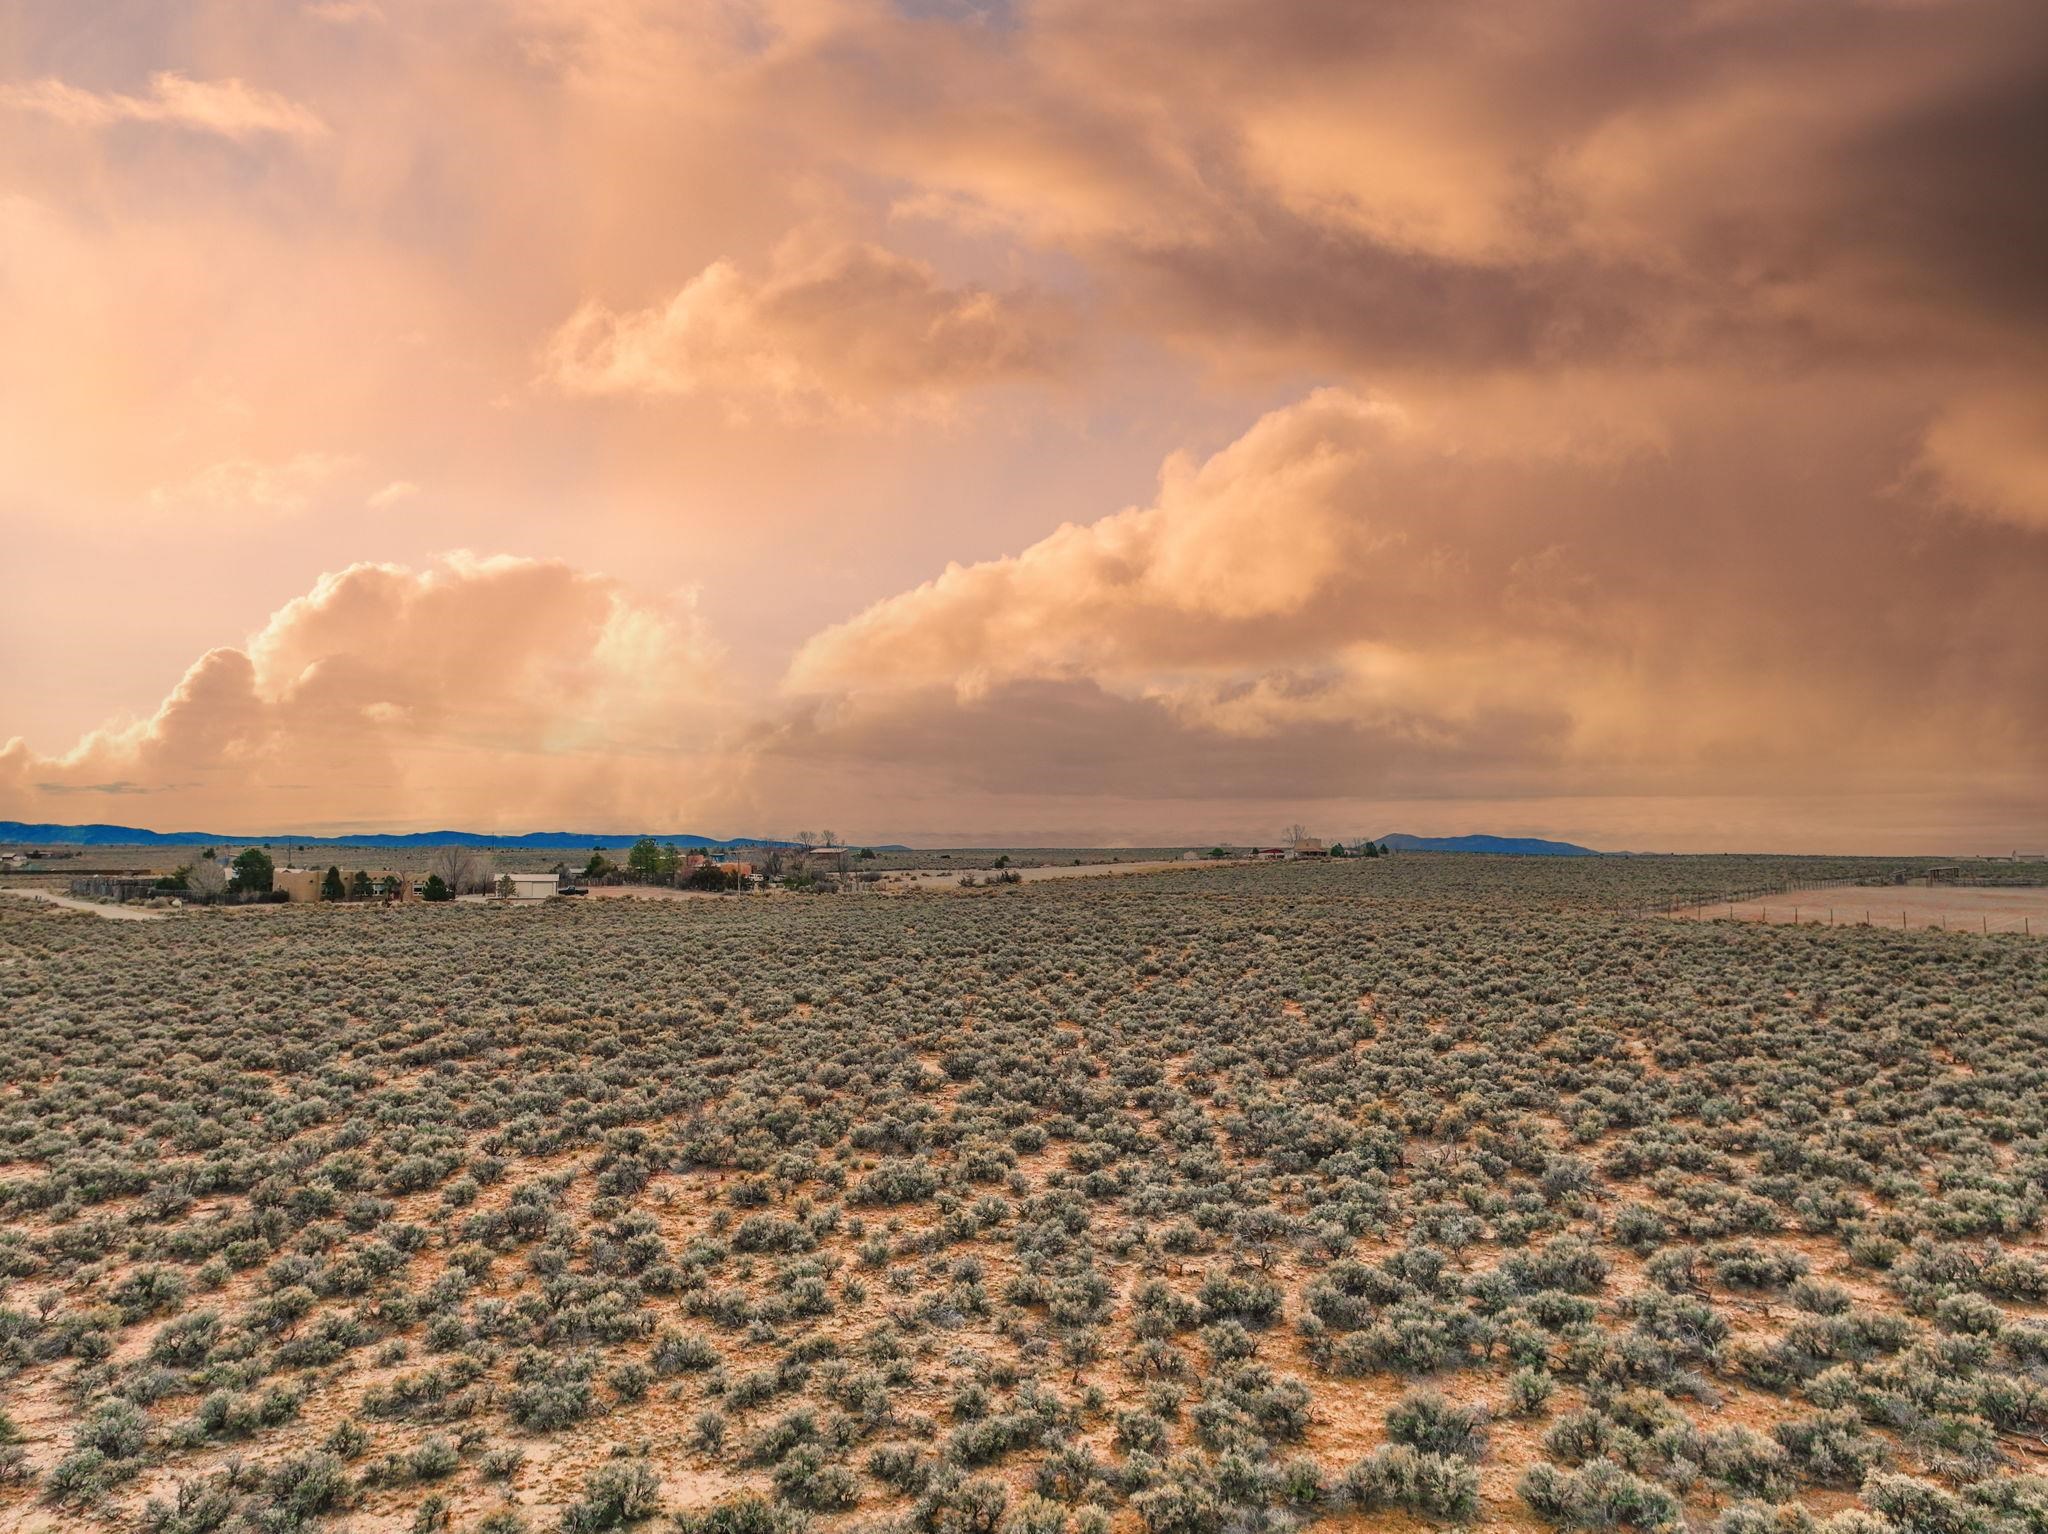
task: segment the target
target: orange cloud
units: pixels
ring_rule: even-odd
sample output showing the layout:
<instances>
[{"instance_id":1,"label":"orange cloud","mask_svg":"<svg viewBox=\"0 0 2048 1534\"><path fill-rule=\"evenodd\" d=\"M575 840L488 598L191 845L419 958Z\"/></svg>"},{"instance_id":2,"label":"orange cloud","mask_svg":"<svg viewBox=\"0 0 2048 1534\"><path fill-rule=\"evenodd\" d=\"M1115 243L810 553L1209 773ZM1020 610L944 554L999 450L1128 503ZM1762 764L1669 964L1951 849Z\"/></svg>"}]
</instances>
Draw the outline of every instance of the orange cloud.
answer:
<instances>
[{"instance_id":1,"label":"orange cloud","mask_svg":"<svg viewBox=\"0 0 2048 1534\"><path fill-rule=\"evenodd\" d=\"M710 264L663 304L620 315L595 300L584 305L551 336L545 349L544 377L566 392L593 395L685 395L703 392L798 407L819 404L850 410L871 399L945 400L967 388L1006 379L1042 376L1064 369L1074 350L1074 318L1061 301L1025 289L1002 294L974 286L948 288L930 266L870 244L844 244L808 260L784 255L765 278L750 278L729 260Z\"/></svg>"},{"instance_id":2,"label":"orange cloud","mask_svg":"<svg viewBox=\"0 0 2048 1534\"><path fill-rule=\"evenodd\" d=\"M61 757L39 757L19 738L0 749L0 796L33 814L65 796L124 784L124 793L150 795L149 816L232 831L388 820L391 804L407 804L413 823L481 823L525 829L547 820L621 814L667 820L692 805L686 764L694 744L686 719L722 700L721 657L686 599L659 601L554 561L455 555L429 569L362 564L322 577L310 592L282 606L245 647L214 649L195 662L150 719L94 732Z\"/></svg>"},{"instance_id":3,"label":"orange cloud","mask_svg":"<svg viewBox=\"0 0 2048 1534\"><path fill-rule=\"evenodd\" d=\"M2048 570L2048 545L2025 533L1942 540L1940 523L1886 495L1882 475L1816 474L1801 452L1809 421L1750 419L1749 462L1676 527L1663 514L1698 446L1682 424L1668 448L1619 460L1499 446L1488 418L1416 413L1333 389L1271 414L1203 464L1169 461L1154 503L1058 531L1013 556L957 566L814 637L796 654L784 685L810 708L804 734L878 750L917 738L921 718L959 741L945 752L977 786L978 743L1003 738L1005 771L1042 788L1050 750L1078 763L1122 763L1169 794L1250 792L1261 782L1353 797L1685 793L1820 783L1843 795L1929 786L2009 795L2048 764L2048 613L2035 598ZM1804 490L1803 518L1789 525L1765 510ZM1987 633L2031 637L1987 659L1978 649ZM1034 719L1021 739L993 721Z\"/></svg>"},{"instance_id":4,"label":"orange cloud","mask_svg":"<svg viewBox=\"0 0 2048 1534\"><path fill-rule=\"evenodd\" d=\"M1853 792L1870 846L1896 826L2024 824L2042 813L2045 294L2048 10L2030 0L1965 4L1398 0L1035 0L994 10L863 0L531 0L408 11L358 0L271 8L166 0L123 32L82 35L46 6L0 42L0 514L26 578L0 614L0 653L41 654L86 589L133 621L97 625L55 661L0 667L0 717L45 747L154 698L165 648L194 655L317 571L368 561L483 598L429 552L462 544L544 551L660 589L703 579L739 673L789 678L775 708L716 708L728 774L689 784L688 804L742 782L785 823L890 813L899 829L1165 831L1280 795L1456 797L1531 830L1504 807L1689 804L1734 831L1764 822L1718 805L1769 795L1777 825ZM104 731L72 766L19 749L0 793L144 787L157 808L242 802L183 769L180 728L248 754L281 816L479 819L671 802L677 774L628 709L599 717L626 745L601 766L591 737L510 768L458 710L416 729L429 699L379 680L338 735L307 705L320 690L243 646L201 666L160 726ZM369 617L335 638L311 677L353 677L389 622L467 697L493 698L492 655L441 657L424 630ZM535 587L569 614L565 653L624 687L584 606L595 582L663 632L682 612L587 572ZM547 735L521 696L581 708L510 647L509 734ZM641 697L652 715L701 694L689 678Z\"/></svg>"},{"instance_id":5,"label":"orange cloud","mask_svg":"<svg viewBox=\"0 0 2048 1534\"><path fill-rule=\"evenodd\" d=\"M1949 405L1927 429L1917 466L1933 481L1938 496L1948 504L2048 531L2048 399L2030 383L2014 383L1999 391L1976 394Z\"/></svg>"},{"instance_id":6,"label":"orange cloud","mask_svg":"<svg viewBox=\"0 0 2048 1534\"><path fill-rule=\"evenodd\" d=\"M236 77L213 81L193 80L174 70L152 74L147 95L89 91L53 78L0 89L0 104L43 115L77 127L100 128L123 122L162 123L240 140L265 135L316 138L328 132L326 124L309 109L280 94L251 86Z\"/></svg>"}]
</instances>

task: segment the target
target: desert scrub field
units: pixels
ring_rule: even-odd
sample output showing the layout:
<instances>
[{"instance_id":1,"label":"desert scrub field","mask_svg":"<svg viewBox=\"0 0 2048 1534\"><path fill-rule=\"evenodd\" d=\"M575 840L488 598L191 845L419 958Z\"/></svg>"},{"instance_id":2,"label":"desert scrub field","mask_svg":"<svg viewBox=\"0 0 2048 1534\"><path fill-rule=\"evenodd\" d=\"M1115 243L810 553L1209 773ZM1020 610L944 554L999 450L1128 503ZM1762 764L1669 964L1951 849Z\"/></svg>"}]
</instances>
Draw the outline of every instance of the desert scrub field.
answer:
<instances>
[{"instance_id":1,"label":"desert scrub field","mask_svg":"<svg viewBox=\"0 0 2048 1534\"><path fill-rule=\"evenodd\" d=\"M0 909L0 1524L12 1529L588 1531L637 1524L703 1534L899 1529L924 1534L1204 1534L1286 1528L1695 1529L1945 1534L2048 1529L2047 995L2041 941L1954 933L1681 924L1625 914L1657 898L1750 880L1755 860L1530 861L1403 857L1367 863L1215 869L921 896L288 911L126 924L12 903Z\"/></svg>"}]
</instances>

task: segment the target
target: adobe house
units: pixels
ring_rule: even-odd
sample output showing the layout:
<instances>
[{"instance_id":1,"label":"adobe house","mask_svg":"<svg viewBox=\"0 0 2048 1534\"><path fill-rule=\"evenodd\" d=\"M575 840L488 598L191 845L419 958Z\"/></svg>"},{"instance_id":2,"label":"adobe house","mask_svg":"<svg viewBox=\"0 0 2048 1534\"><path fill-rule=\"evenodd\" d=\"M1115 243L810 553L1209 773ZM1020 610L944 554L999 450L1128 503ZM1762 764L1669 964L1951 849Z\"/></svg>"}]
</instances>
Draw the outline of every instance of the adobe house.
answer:
<instances>
[{"instance_id":1,"label":"adobe house","mask_svg":"<svg viewBox=\"0 0 2048 1534\"><path fill-rule=\"evenodd\" d=\"M287 867L276 869L273 874L273 889L283 893L291 903L307 903L320 901L326 868ZM409 902L417 897L413 876L394 869L364 869L378 893L374 898L382 899L381 889L385 879L392 878L397 881L396 899ZM344 886L353 881L355 870L342 869Z\"/></svg>"}]
</instances>

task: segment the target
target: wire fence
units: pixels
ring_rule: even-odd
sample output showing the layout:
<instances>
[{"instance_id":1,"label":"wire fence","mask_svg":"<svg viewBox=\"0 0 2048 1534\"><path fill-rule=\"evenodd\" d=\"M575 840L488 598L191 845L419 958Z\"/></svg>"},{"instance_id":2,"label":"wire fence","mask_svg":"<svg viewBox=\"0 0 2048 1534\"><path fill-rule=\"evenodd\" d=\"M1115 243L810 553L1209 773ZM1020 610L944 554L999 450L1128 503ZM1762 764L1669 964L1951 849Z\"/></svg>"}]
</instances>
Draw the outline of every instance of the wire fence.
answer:
<instances>
[{"instance_id":1,"label":"wire fence","mask_svg":"<svg viewBox=\"0 0 2048 1534\"><path fill-rule=\"evenodd\" d=\"M2048 889L2030 903L2028 886L1995 885L1989 887L2011 892L2015 901L1998 907L1969 901L1942 901L1934 892L1960 887L1946 883L1913 887L1793 881L1756 888L1672 898L1648 913L1682 920L1835 927L1861 927L2032 935L2032 921L2040 915L2048 936Z\"/></svg>"},{"instance_id":2,"label":"wire fence","mask_svg":"<svg viewBox=\"0 0 2048 1534\"><path fill-rule=\"evenodd\" d=\"M1786 878L1735 889L1718 888L1678 893L1644 909L1641 914L1676 916L1688 915L1709 907L1730 907L1755 900L1784 896L1803 891L1842 887L1846 881Z\"/></svg>"}]
</instances>

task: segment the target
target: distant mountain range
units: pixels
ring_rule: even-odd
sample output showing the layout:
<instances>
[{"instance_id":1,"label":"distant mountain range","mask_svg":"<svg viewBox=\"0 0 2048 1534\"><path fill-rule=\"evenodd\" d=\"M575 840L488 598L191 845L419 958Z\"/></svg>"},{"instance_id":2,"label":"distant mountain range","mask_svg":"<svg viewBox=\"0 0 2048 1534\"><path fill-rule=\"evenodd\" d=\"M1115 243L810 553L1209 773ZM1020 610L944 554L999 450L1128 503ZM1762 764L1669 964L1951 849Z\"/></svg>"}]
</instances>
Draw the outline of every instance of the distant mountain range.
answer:
<instances>
[{"instance_id":1,"label":"distant mountain range","mask_svg":"<svg viewBox=\"0 0 2048 1534\"><path fill-rule=\"evenodd\" d=\"M599 848L609 851L629 848L644 835L681 848L796 847L792 841L747 837L714 838L692 833L591 833L554 831L501 835L451 830L323 836L299 833L232 834L202 831L160 832L137 827L99 823L71 825L0 820L0 844L18 845L160 847L221 845L278 844L396 849L451 845L513 849L577 851ZM1507 838L1488 835L1431 838L1392 832L1377 839L1391 850L1573 857L1608 855L1576 844L1533 838ZM907 852L913 849L900 844L870 844L879 852Z\"/></svg>"},{"instance_id":2,"label":"distant mountain range","mask_svg":"<svg viewBox=\"0 0 2048 1534\"><path fill-rule=\"evenodd\" d=\"M1455 837L1419 837L1398 832L1376 839L1391 850L1567 857L1588 857L1609 855L1576 844L1535 838L1500 837L1480 834Z\"/></svg>"},{"instance_id":3,"label":"distant mountain range","mask_svg":"<svg viewBox=\"0 0 2048 1534\"><path fill-rule=\"evenodd\" d=\"M686 848L795 847L797 843L763 838L713 838L692 834L535 832L518 835L497 835L449 830L411 833L366 833L336 836L320 836L298 833L234 834L192 831L160 832L135 827L104 824L66 825L0 821L0 843L63 846L126 846L149 847L269 844L379 848L412 848L448 845L549 850L627 849L647 834L657 842ZM890 847L876 850L909 850Z\"/></svg>"}]
</instances>

